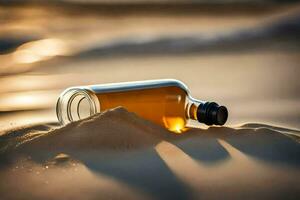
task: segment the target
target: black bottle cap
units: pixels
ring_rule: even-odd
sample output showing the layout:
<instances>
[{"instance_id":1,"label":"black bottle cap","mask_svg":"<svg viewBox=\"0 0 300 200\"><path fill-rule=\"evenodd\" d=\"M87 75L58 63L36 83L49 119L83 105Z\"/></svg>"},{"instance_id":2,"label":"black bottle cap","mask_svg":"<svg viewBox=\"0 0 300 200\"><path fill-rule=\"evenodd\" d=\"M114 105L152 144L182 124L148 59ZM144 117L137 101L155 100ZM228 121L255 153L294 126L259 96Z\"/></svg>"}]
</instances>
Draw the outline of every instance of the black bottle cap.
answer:
<instances>
[{"instance_id":1,"label":"black bottle cap","mask_svg":"<svg viewBox=\"0 0 300 200\"><path fill-rule=\"evenodd\" d=\"M207 102L203 104L201 104L199 105L197 111L197 120L202 123L204 123L207 125L224 125L227 120L228 116L228 112L226 107L224 106L219 106L217 103L213 102Z\"/></svg>"}]
</instances>

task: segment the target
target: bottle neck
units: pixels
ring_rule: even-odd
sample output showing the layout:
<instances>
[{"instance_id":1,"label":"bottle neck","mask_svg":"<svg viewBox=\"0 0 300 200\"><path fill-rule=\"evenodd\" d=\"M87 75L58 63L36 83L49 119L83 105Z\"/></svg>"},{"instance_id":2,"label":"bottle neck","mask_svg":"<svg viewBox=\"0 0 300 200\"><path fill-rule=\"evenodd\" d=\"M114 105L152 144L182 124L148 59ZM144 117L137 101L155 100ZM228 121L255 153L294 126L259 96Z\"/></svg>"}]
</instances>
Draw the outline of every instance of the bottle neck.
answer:
<instances>
[{"instance_id":1,"label":"bottle neck","mask_svg":"<svg viewBox=\"0 0 300 200\"><path fill-rule=\"evenodd\" d=\"M228 112L226 107L222 106L219 106L217 103L213 102L207 102L198 100L191 97L188 97L188 101L186 109L186 118L190 120L194 120L207 125L224 125L227 120L228 116Z\"/></svg>"},{"instance_id":2,"label":"bottle neck","mask_svg":"<svg viewBox=\"0 0 300 200\"><path fill-rule=\"evenodd\" d=\"M195 99L191 97L188 97L188 102L186 108L186 118L190 120L196 120L197 122L197 112L198 108L200 105L205 103L206 102Z\"/></svg>"}]
</instances>

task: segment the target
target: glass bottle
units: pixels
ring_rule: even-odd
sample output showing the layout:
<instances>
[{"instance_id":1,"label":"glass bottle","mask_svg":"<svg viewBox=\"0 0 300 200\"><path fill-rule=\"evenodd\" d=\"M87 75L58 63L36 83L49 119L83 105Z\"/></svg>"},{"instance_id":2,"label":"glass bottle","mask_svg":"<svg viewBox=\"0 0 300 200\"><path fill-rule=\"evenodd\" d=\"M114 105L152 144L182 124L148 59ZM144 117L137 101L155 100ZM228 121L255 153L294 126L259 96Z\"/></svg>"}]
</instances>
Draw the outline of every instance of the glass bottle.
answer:
<instances>
[{"instance_id":1,"label":"glass bottle","mask_svg":"<svg viewBox=\"0 0 300 200\"><path fill-rule=\"evenodd\" d=\"M134 112L141 117L160 125L175 133L182 133L195 122L199 122L208 125L224 125L227 119L228 113L226 107L220 106L214 102L207 102L198 100L191 97L188 88L181 81L170 79L164 79L160 80L155 80L131 82L85 86L73 87L66 89L60 96L58 100L56 110L58 119L62 124L66 124L78 120L86 118L96 113L120 106L125 107L129 112Z\"/></svg>"}]
</instances>

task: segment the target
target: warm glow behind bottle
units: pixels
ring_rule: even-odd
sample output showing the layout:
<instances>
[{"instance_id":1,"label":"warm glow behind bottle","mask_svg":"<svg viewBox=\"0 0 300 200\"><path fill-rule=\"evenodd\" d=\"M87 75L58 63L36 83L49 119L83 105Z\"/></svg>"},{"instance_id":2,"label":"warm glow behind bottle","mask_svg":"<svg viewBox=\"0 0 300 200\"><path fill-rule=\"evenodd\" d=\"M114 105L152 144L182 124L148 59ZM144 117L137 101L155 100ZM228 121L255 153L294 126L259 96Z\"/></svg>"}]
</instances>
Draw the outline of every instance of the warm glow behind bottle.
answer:
<instances>
[{"instance_id":1,"label":"warm glow behind bottle","mask_svg":"<svg viewBox=\"0 0 300 200\"><path fill-rule=\"evenodd\" d=\"M141 117L160 125L175 133L183 133L189 126L189 122L193 120L210 125L214 124L219 125L223 125L227 119L227 109L223 106L219 106L215 103L211 103L197 100L191 97L187 88L182 82L175 80L154 80L152 81L145 81L98 85L70 88L64 91L60 97L57 104L57 115L60 122L64 124L81 119L85 118L96 113L120 106L125 107L129 112L134 112Z\"/></svg>"}]
</instances>

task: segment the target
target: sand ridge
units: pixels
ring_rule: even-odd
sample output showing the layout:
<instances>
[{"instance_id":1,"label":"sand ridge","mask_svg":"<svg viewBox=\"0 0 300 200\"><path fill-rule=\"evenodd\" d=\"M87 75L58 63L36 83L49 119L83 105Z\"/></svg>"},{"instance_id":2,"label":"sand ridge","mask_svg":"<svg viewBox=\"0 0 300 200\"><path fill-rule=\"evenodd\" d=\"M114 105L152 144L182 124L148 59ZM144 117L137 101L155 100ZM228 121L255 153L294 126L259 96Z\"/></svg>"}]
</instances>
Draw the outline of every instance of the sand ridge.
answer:
<instances>
[{"instance_id":1,"label":"sand ridge","mask_svg":"<svg viewBox=\"0 0 300 200\"><path fill-rule=\"evenodd\" d=\"M207 130L197 129L189 129L186 133L179 135L173 133L157 125L138 116L134 113L129 112L124 108L119 107L94 115L86 119L74 122L55 129L53 124L37 125L9 131L0 137L0 153L5 153L5 151L12 151L16 148L18 152L55 152L91 150L114 150L132 150L154 146L163 140L171 141L182 140L193 137L197 137L200 133L202 137L214 137L223 138L237 134L244 135L255 133L267 133L275 135L289 134L297 140L299 137L294 136L300 131L267 125L249 123L235 129L227 127L212 127Z\"/></svg>"},{"instance_id":2,"label":"sand ridge","mask_svg":"<svg viewBox=\"0 0 300 200\"><path fill-rule=\"evenodd\" d=\"M34 154L45 155L54 157L60 153L73 154L77 154L73 152L92 151L123 151L143 149L148 148L152 148L162 141L172 141L196 140L200 137L223 138L229 138L237 136L241 138L254 134L259 134L259 137L255 139L259 142L259 138L269 137L271 134L273 138L285 136L282 134L290 134L295 138L294 134L298 131L262 124L246 124L238 128L220 127L211 127L207 130L201 129L191 129L180 135L175 134L169 131L164 128L142 118L133 113L129 112L121 106L113 109L97 114L85 119L74 122L62 127L54 128L50 125L38 125L10 131L0 137L0 153L5 154L11 152L31 155ZM246 140L244 143L250 142Z\"/></svg>"},{"instance_id":3,"label":"sand ridge","mask_svg":"<svg viewBox=\"0 0 300 200\"><path fill-rule=\"evenodd\" d=\"M170 132L161 127L139 117L136 114L128 112L125 108L119 107L95 115L83 120L71 123L61 128L56 129L40 135L37 137L27 141L20 147L21 151L36 149L47 151L62 151L66 149L69 150L100 150L98 149L122 150L135 149L148 146L152 146L164 139L172 138L173 136Z\"/></svg>"}]
</instances>

